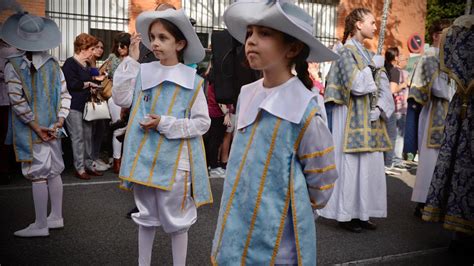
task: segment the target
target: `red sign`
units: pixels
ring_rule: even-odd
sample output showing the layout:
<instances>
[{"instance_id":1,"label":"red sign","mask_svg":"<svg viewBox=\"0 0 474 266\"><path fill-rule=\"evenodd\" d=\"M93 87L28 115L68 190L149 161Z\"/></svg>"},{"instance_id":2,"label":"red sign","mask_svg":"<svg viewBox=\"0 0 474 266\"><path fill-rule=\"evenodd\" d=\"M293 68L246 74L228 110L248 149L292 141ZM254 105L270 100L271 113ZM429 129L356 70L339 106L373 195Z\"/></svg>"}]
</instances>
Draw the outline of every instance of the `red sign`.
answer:
<instances>
[{"instance_id":1,"label":"red sign","mask_svg":"<svg viewBox=\"0 0 474 266\"><path fill-rule=\"evenodd\" d=\"M408 39L408 48L411 53L421 53L422 50L424 46L424 40L419 34L415 33L416 34L412 34Z\"/></svg>"}]
</instances>

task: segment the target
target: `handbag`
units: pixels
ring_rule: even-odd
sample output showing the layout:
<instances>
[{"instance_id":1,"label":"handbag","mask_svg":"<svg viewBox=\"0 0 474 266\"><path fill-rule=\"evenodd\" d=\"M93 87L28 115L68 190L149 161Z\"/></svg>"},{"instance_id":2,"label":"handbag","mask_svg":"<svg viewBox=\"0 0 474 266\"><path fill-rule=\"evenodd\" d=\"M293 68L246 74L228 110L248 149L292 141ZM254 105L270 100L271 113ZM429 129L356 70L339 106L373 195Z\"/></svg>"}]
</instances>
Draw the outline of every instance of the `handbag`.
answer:
<instances>
[{"instance_id":1,"label":"handbag","mask_svg":"<svg viewBox=\"0 0 474 266\"><path fill-rule=\"evenodd\" d=\"M110 98L112 95L112 88L113 84L111 79L110 79L108 75L106 75L104 79L101 83L102 88L101 92L101 96L106 100ZM108 69L111 62L111 60L107 60L107 61L103 63L101 67L99 69L99 73L106 73L107 69Z\"/></svg>"},{"instance_id":2,"label":"handbag","mask_svg":"<svg viewBox=\"0 0 474 266\"><path fill-rule=\"evenodd\" d=\"M83 115L83 119L87 121L92 121L96 120L109 119L111 118L108 106L107 101L99 99L95 97L92 97L90 101L86 102L84 109Z\"/></svg>"}]
</instances>

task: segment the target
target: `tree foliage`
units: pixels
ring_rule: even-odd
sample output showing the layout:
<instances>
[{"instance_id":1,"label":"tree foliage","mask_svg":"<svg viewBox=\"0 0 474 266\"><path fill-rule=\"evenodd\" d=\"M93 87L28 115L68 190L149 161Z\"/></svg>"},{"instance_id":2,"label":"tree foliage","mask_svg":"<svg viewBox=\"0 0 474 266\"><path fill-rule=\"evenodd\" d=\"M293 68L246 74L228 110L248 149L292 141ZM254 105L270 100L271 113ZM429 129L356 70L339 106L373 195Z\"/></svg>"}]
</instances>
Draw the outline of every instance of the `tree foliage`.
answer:
<instances>
[{"instance_id":1,"label":"tree foliage","mask_svg":"<svg viewBox=\"0 0 474 266\"><path fill-rule=\"evenodd\" d=\"M440 19L454 19L464 14L466 2L466 0L427 0L427 10L426 25L426 29L425 40L431 43L431 38L428 32L431 25L436 21Z\"/></svg>"}]
</instances>

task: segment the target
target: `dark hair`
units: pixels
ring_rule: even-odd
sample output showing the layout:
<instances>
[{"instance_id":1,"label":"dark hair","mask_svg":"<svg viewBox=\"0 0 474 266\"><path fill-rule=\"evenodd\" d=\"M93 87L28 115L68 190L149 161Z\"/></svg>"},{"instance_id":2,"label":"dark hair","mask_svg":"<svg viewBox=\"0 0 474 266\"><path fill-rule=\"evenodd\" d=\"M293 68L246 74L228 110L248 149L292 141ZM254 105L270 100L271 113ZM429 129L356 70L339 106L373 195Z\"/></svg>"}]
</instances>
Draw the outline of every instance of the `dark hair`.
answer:
<instances>
[{"instance_id":1,"label":"dark hair","mask_svg":"<svg viewBox=\"0 0 474 266\"><path fill-rule=\"evenodd\" d=\"M105 45L104 41L100 38L98 37L94 37L97 39L97 42L96 47L99 43L103 43L101 44ZM101 57L95 59L101 60L99 59L102 59L104 55L105 47L103 47L103 52L101 56Z\"/></svg>"},{"instance_id":2,"label":"dark hair","mask_svg":"<svg viewBox=\"0 0 474 266\"><path fill-rule=\"evenodd\" d=\"M294 37L287 34L274 29L271 29L280 32L283 36L283 40L286 44L290 44L294 43L299 42L303 44L303 48L297 56L292 59L289 65L290 67L295 66L295 71L297 72L297 76L307 89L311 90L314 86L309 74L308 67L307 59L309 55L310 51L309 47L305 44ZM250 69L249 63L246 57L242 65ZM248 36L247 34L246 39L247 41Z\"/></svg>"},{"instance_id":3,"label":"dark hair","mask_svg":"<svg viewBox=\"0 0 474 266\"><path fill-rule=\"evenodd\" d=\"M184 35L178 27L171 22L167 20L158 18L160 19L155 19L150 25L148 31L149 34L152 26L157 22L161 23L165 29L167 31L174 37L176 42L182 41L183 39L186 43L185 46L182 50L178 52L178 59L181 64L184 60L183 61L184 50L186 49L187 45L187 41ZM148 37L151 42L150 34Z\"/></svg>"},{"instance_id":4,"label":"dark hair","mask_svg":"<svg viewBox=\"0 0 474 266\"><path fill-rule=\"evenodd\" d=\"M98 41L95 37L86 33L81 33L75 38L74 45L74 53L77 54L81 52L82 50L86 50L90 48L91 47L95 47L93 46L97 45Z\"/></svg>"},{"instance_id":5,"label":"dark hair","mask_svg":"<svg viewBox=\"0 0 474 266\"><path fill-rule=\"evenodd\" d=\"M310 77L308 70L308 65L307 61L306 61L309 55L310 51L309 47L294 37L287 34L283 33L285 43L290 44L297 42L301 42L303 44L303 48L298 55L291 60L290 65L291 66L295 65L295 71L297 72L297 76L305 86L305 87L310 90L314 87L313 82Z\"/></svg>"},{"instance_id":6,"label":"dark hair","mask_svg":"<svg viewBox=\"0 0 474 266\"><path fill-rule=\"evenodd\" d=\"M399 56L399 49L396 47L391 47L387 49L385 53L385 65L390 64L391 64L392 61L396 59L395 58Z\"/></svg>"},{"instance_id":7,"label":"dark hair","mask_svg":"<svg viewBox=\"0 0 474 266\"><path fill-rule=\"evenodd\" d=\"M451 25L451 21L448 19L439 19L435 21L434 21L432 25L430 26L428 31L429 35L430 41L432 41L433 36L435 33L443 31L443 30Z\"/></svg>"},{"instance_id":8,"label":"dark hair","mask_svg":"<svg viewBox=\"0 0 474 266\"><path fill-rule=\"evenodd\" d=\"M342 44L346 44L345 43L348 37L353 35L356 28L355 27L356 22L361 21L363 21L365 15L371 14L371 10L364 8L357 8L348 13L350 14L346 16L345 21L344 32L342 40Z\"/></svg>"},{"instance_id":9,"label":"dark hair","mask_svg":"<svg viewBox=\"0 0 474 266\"><path fill-rule=\"evenodd\" d=\"M113 42L112 52L118 57L120 57L120 55L118 51L118 49L120 45L125 45L128 49L130 45L130 40L131 36L130 34L125 32L121 32L116 35Z\"/></svg>"}]
</instances>

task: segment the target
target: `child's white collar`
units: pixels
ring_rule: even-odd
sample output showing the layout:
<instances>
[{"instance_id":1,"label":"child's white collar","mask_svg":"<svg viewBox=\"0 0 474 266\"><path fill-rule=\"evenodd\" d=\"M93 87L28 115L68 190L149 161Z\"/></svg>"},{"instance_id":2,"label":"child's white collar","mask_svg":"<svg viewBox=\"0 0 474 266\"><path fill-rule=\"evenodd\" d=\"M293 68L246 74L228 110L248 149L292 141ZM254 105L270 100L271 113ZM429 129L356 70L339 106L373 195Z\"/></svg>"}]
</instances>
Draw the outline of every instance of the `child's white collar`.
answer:
<instances>
[{"instance_id":1,"label":"child's white collar","mask_svg":"<svg viewBox=\"0 0 474 266\"><path fill-rule=\"evenodd\" d=\"M303 116L309 103L316 95L305 87L303 83L296 77L293 77L283 84L270 89L274 92L267 96L266 90L263 86L263 78L253 83L243 86L239 98L239 108L237 128L240 129L244 128L252 124L255 120L260 109L262 109L280 118L296 124L300 123Z\"/></svg>"},{"instance_id":2,"label":"child's white collar","mask_svg":"<svg viewBox=\"0 0 474 266\"><path fill-rule=\"evenodd\" d=\"M194 90L194 82L196 73L196 69L192 68L180 63L176 65L172 66L166 66L162 65L158 60L154 62L140 64L141 70L141 74L142 90L146 90L155 87L165 81L172 82L183 87L187 89Z\"/></svg>"},{"instance_id":3,"label":"child's white collar","mask_svg":"<svg viewBox=\"0 0 474 266\"><path fill-rule=\"evenodd\" d=\"M23 55L23 61L21 65L20 66L21 69L30 68L31 64L33 64L35 68L35 69L39 70L41 67L43 65L51 58L55 60L55 58L51 55L46 52L33 52L32 55L32 61L31 61L27 58L26 54L27 53L22 51L21 53L7 57L10 58L20 55Z\"/></svg>"}]
</instances>

